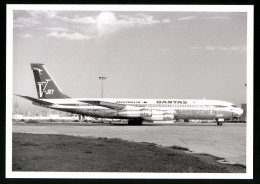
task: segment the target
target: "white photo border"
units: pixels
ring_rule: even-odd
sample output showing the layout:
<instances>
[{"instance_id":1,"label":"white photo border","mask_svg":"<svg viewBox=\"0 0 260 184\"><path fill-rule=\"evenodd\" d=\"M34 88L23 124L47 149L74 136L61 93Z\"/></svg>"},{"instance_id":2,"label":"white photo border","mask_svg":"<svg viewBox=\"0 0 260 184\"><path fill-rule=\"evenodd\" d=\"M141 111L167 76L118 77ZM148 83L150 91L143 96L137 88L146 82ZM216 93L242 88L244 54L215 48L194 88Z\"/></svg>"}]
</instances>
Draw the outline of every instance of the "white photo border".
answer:
<instances>
[{"instance_id":1,"label":"white photo border","mask_svg":"<svg viewBox=\"0 0 260 184\"><path fill-rule=\"evenodd\" d=\"M134 179L253 179L253 51L254 9L254 5L31 5L14 5L10 4L6 6L7 13L6 36L6 45L6 177L9 178L83 178L96 178L100 179L105 178L109 178L123 179L127 178ZM246 173L136 173L96 172L26 172L12 171L12 117L13 73L13 10L67 10L102 11L135 11L180 12L243 12L247 13L247 113L246 136Z\"/></svg>"}]
</instances>

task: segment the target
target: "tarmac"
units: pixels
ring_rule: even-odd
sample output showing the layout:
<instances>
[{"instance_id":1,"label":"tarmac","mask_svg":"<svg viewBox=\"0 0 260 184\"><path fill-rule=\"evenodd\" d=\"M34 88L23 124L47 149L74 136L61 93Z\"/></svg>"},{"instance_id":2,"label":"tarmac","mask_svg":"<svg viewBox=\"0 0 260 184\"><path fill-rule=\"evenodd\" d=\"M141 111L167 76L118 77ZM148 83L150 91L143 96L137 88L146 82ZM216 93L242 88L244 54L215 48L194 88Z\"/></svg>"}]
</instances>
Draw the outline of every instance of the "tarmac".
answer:
<instances>
[{"instance_id":1,"label":"tarmac","mask_svg":"<svg viewBox=\"0 0 260 184\"><path fill-rule=\"evenodd\" d=\"M224 123L223 126L217 126L216 123L185 123L165 124L157 123L151 124L146 124L139 126L130 126L123 124L105 124L83 123L19 123L13 122L13 132L41 134L57 134L87 137L95 137L118 138L125 140L137 142L145 142L154 143L158 145L167 147L178 146L186 148L195 153L203 153L213 155L224 159L231 163L246 165L246 123Z\"/></svg>"}]
</instances>

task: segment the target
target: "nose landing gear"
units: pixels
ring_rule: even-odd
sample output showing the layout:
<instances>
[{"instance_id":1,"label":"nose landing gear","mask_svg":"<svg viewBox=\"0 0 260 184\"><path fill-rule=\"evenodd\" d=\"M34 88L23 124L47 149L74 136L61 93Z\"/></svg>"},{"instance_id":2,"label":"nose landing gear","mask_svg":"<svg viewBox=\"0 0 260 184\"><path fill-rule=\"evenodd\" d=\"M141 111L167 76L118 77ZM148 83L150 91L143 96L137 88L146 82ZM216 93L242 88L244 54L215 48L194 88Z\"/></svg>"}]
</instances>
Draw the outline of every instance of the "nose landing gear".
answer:
<instances>
[{"instance_id":1,"label":"nose landing gear","mask_svg":"<svg viewBox=\"0 0 260 184\"><path fill-rule=\"evenodd\" d=\"M222 125L224 121L224 119L217 119L217 124L218 126L222 126Z\"/></svg>"},{"instance_id":2,"label":"nose landing gear","mask_svg":"<svg viewBox=\"0 0 260 184\"><path fill-rule=\"evenodd\" d=\"M222 122L221 121L217 121L217 124L218 126L222 126Z\"/></svg>"}]
</instances>

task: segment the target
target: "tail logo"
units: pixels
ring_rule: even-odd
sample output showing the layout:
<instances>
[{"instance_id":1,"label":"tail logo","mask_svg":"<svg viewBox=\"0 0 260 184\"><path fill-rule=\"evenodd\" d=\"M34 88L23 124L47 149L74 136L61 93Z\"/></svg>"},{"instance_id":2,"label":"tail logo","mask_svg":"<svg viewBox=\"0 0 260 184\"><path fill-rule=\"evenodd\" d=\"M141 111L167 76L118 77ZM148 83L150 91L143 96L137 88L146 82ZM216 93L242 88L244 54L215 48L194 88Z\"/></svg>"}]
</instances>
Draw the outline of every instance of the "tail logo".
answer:
<instances>
[{"instance_id":1,"label":"tail logo","mask_svg":"<svg viewBox=\"0 0 260 184\"><path fill-rule=\"evenodd\" d=\"M41 76L43 74L40 72L44 71L38 68L34 67L33 70L37 70L38 71Z\"/></svg>"},{"instance_id":2,"label":"tail logo","mask_svg":"<svg viewBox=\"0 0 260 184\"><path fill-rule=\"evenodd\" d=\"M38 87L39 91L39 95L41 99L42 98L44 93L48 95L52 95L54 93L54 89L51 89L45 90L47 86L49 81L53 81L50 79L46 79L46 82L37 82Z\"/></svg>"}]
</instances>

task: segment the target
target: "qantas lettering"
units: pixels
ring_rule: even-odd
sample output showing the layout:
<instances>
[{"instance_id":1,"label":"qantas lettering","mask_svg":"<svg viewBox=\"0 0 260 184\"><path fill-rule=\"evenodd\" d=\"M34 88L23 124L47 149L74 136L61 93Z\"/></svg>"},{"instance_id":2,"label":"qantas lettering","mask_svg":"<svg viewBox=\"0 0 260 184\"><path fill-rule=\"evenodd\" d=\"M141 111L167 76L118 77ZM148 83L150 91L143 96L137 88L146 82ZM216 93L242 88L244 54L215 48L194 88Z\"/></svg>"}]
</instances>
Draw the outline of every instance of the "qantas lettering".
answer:
<instances>
[{"instance_id":1,"label":"qantas lettering","mask_svg":"<svg viewBox=\"0 0 260 184\"><path fill-rule=\"evenodd\" d=\"M157 103L165 103L178 104L187 104L187 101L164 101L158 100Z\"/></svg>"}]
</instances>

